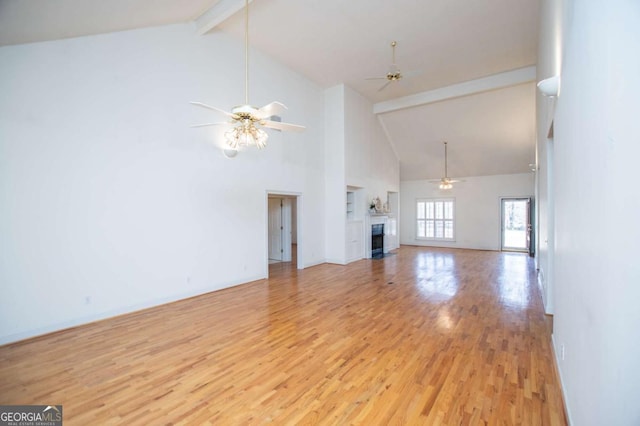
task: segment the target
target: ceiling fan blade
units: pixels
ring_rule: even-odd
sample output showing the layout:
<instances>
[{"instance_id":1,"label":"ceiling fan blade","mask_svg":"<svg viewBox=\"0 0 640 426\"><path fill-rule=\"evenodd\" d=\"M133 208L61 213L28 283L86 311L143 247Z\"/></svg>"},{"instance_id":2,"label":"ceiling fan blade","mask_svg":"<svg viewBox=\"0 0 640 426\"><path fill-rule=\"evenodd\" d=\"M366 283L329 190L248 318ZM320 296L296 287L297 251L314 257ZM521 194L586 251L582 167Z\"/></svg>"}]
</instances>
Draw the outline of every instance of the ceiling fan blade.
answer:
<instances>
[{"instance_id":1,"label":"ceiling fan blade","mask_svg":"<svg viewBox=\"0 0 640 426\"><path fill-rule=\"evenodd\" d=\"M306 129L304 126L287 123L268 120L263 120L259 123L265 127L274 129L279 130L300 132Z\"/></svg>"},{"instance_id":2,"label":"ceiling fan blade","mask_svg":"<svg viewBox=\"0 0 640 426\"><path fill-rule=\"evenodd\" d=\"M258 114L260 118L267 118L273 116L279 116L288 109L285 105L279 102L275 101L262 107L258 110Z\"/></svg>"},{"instance_id":3,"label":"ceiling fan blade","mask_svg":"<svg viewBox=\"0 0 640 426\"><path fill-rule=\"evenodd\" d=\"M463 179L442 178L442 179L427 180L428 183L437 184L450 184L464 182L466 181Z\"/></svg>"},{"instance_id":4,"label":"ceiling fan blade","mask_svg":"<svg viewBox=\"0 0 640 426\"><path fill-rule=\"evenodd\" d=\"M205 108L218 112L233 118L236 119L237 117L236 115L218 108L199 102L193 102L192 100L191 104Z\"/></svg>"},{"instance_id":5,"label":"ceiling fan blade","mask_svg":"<svg viewBox=\"0 0 640 426\"><path fill-rule=\"evenodd\" d=\"M214 123L205 123L193 125L189 126L192 128L204 127L208 126L223 125L233 125L233 123L227 122L216 122Z\"/></svg>"},{"instance_id":6,"label":"ceiling fan blade","mask_svg":"<svg viewBox=\"0 0 640 426\"><path fill-rule=\"evenodd\" d=\"M386 88L391 82L392 81L388 81L388 82L383 85L383 86L378 89L378 93L379 92Z\"/></svg>"},{"instance_id":7,"label":"ceiling fan blade","mask_svg":"<svg viewBox=\"0 0 640 426\"><path fill-rule=\"evenodd\" d=\"M424 71L422 70L413 70L402 74L403 76L403 78L408 78L412 77L417 76L424 73Z\"/></svg>"}]
</instances>

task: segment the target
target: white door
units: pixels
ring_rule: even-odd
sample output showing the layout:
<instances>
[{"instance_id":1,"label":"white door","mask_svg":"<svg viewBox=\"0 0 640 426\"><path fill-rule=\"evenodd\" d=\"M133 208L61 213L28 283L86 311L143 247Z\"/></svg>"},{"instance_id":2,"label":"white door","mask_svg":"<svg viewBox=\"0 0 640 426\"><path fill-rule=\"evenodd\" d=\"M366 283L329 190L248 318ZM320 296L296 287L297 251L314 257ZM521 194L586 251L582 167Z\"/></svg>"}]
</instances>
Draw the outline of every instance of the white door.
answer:
<instances>
[{"instance_id":1,"label":"white door","mask_svg":"<svg viewBox=\"0 0 640 426\"><path fill-rule=\"evenodd\" d=\"M268 201L268 227L269 249L269 259L274 260L283 261L282 215L281 199L269 198Z\"/></svg>"}]
</instances>

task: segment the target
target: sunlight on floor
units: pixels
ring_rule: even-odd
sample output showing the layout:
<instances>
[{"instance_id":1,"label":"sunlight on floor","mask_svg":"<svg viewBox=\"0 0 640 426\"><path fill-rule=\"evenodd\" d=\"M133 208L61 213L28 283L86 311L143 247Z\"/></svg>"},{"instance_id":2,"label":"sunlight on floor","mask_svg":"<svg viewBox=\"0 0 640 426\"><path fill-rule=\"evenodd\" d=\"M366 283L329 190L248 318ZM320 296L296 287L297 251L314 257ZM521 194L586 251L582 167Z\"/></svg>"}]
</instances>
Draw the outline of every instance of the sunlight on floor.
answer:
<instances>
[{"instance_id":1,"label":"sunlight on floor","mask_svg":"<svg viewBox=\"0 0 640 426\"><path fill-rule=\"evenodd\" d=\"M528 282L528 263L530 260L528 254L506 253L502 256L501 263L500 275L498 276L499 292L500 299L510 306L524 308L530 305Z\"/></svg>"},{"instance_id":2,"label":"sunlight on floor","mask_svg":"<svg viewBox=\"0 0 640 426\"><path fill-rule=\"evenodd\" d=\"M458 288L458 280L455 271L455 260L453 255L446 253L434 253L428 252L418 254L416 261L418 284L419 291L425 296L429 298L441 298L448 299L456 295Z\"/></svg>"}]
</instances>

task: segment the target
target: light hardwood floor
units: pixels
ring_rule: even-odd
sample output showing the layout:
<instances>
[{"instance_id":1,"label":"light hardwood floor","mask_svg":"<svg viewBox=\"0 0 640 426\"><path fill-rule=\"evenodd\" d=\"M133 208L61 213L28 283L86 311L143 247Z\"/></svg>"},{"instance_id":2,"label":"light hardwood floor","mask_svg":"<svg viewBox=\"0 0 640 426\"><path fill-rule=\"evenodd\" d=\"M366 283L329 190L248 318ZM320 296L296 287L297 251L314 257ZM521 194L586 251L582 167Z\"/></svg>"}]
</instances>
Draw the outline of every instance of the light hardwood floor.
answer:
<instances>
[{"instance_id":1,"label":"light hardwood floor","mask_svg":"<svg viewBox=\"0 0 640 426\"><path fill-rule=\"evenodd\" d=\"M395 255L379 260L362 260L348 266L322 265L298 271L282 263L271 269L271 278L29 340L0 347L0 404L63 404L65 425L110 424L342 424L473 425L481 424L566 425L559 384L553 365L548 321L543 313L531 258L522 254L481 251L402 247Z\"/></svg>"}]
</instances>

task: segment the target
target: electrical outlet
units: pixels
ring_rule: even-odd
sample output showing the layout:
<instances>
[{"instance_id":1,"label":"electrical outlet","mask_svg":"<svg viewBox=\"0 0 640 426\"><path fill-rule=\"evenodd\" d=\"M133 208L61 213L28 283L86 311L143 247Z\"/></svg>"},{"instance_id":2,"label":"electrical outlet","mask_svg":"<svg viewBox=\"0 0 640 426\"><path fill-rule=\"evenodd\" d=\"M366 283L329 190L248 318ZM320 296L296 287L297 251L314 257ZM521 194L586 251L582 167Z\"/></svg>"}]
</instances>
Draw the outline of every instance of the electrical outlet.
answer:
<instances>
[{"instance_id":1,"label":"electrical outlet","mask_svg":"<svg viewBox=\"0 0 640 426\"><path fill-rule=\"evenodd\" d=\"M560 349L560 357L563 362L565 359L565 345L563 344L561 344Z\"/></svg>"},{"instance_id":2,"label":"electrical outlet","mask_svg":"<svg viewBox=\"0 0 640 426\"><path fill-rule=\"evenodd\" d=\"M91 304L91 296L86 296L84 300L85 305L87 305Z\"/></svg>"},{"instance_id":3,"label":"electrical outlet","mask_svg":"<svg viewBox=\"0 0 640 426\"><path fill-rule=\"evenodd\" d=\"M187 284L190 284L191 282L191 276L187 276L186 280Z\"/></svg>"}]
</instances>

